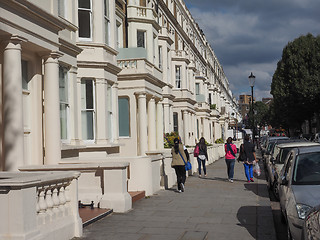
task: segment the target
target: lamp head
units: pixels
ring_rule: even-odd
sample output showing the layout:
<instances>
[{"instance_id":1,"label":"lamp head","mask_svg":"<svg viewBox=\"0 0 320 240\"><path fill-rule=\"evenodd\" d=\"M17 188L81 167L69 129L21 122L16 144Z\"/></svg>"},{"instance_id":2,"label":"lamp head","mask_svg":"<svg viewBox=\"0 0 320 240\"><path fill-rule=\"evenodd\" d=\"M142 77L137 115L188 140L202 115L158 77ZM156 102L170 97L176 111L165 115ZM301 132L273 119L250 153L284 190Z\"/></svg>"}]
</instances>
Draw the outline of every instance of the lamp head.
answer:
<instances>
[{"instance_id":1,"label":"lamp head","mask_svg":"<svg viewBox=\"0 0 320 240\"><path fill-rule=\"evenodd\" d=\"M249 77L249 83L251 87L254 87L255 81L255 77L251 71L250 77L249 75L248 79Z\"/></svg>"}]
</instances>

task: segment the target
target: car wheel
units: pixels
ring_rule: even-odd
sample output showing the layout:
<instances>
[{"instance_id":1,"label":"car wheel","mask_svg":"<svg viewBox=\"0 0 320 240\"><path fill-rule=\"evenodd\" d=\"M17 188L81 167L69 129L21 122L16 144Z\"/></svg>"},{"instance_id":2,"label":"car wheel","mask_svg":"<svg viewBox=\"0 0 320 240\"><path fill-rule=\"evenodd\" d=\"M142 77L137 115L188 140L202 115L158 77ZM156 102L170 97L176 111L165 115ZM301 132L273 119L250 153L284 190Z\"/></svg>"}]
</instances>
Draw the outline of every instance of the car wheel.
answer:
<instances>
[{"instance_id":1,"label":"car wheel","mask_svg":"<svg viewBox=\"0 0 320 240\"><path fill-rule=\"evenodd\" d=\"M289 225L289 223L287 223L287 238L288 240L292 240L292 237Z\"/></svg>"},{"instance_id":2,"label":"car wheel","mask_svg":"<svg viewBox=\"0 0 320 240\"><path fill-rule=\"evenodd\" d=\"M273 192L274 195L277 200L279 201L279 192L278 185L277 181L274 181L273 184L272 188Z\"/></svg>"}]
</instances>

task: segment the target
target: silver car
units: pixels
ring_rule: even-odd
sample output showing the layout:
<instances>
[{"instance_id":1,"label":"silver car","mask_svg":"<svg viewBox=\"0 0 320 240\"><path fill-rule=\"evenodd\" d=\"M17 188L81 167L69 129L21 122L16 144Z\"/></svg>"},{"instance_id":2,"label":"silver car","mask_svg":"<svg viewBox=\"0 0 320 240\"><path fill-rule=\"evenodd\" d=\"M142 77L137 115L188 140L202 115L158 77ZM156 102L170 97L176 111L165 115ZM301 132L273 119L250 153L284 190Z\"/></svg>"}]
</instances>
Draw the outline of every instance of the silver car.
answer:
<instances>
[{"instance_id":1,"label":"silver car","mask_svg":"<svg viewBox=\"0 0 320 240\"><path fill-rule=\"evenodd\" d=\"M298 147L291 150L285 162L280 174L279 183L279 190L280 206L281 212L286 220L287 224L288 239L293 239L297 240L302 238L302 229L305 218L311 209L319 204L320 200L320 146L310 146L308 147Z\"/></svg>"},{"instance_id":2,"label":"silver car","mask_svg":"<svg viewBox=\"0 0 320 240\"><path fill-rule=\"evenodd\" d=\"M279 144L275 144L271 157L270 161L266 161L267 177L268 185L272 190L276 198L279 199L278 186L278 179L285 160L287 157L289 152L294 148L301 146L320 146L320 144L312 142L310 142L302 140L293 140L293 142L284 142L286 143L279 142Z\"/></svg>"}]
</instances>

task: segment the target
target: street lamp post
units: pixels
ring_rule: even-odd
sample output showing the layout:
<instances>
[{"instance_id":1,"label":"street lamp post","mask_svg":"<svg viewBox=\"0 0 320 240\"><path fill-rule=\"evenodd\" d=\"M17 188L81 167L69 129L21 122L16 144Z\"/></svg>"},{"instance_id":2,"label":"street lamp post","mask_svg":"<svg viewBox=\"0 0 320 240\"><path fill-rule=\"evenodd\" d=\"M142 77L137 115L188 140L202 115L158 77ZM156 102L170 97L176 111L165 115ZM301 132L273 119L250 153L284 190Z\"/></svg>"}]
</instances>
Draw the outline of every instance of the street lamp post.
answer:
<instances>
[{"instance_id":1,"label":"street lamp post","mask_svg":"<svg viewBox=\"0 0 320 240\"><path fill-rule=\"evenodd\" d=\"M255 77L251 71L250 77L249 75L248 79L249 77L249 83L251 87L251 102L252 120L253 125L252 128L252 139L254 143L255 132L254 119L253 103L253 89L255 82Z\"/></svg>"}]
</instances>

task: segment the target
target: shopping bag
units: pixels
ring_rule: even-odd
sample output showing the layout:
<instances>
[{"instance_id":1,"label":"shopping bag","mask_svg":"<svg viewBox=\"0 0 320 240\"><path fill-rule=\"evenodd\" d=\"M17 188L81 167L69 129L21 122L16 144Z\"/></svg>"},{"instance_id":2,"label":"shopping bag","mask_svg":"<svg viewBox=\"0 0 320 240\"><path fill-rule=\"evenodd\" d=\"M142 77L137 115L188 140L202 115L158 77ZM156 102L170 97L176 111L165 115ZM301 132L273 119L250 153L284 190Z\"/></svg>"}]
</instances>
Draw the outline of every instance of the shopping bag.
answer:
<instances>
[{"instance_id":1,"label":"shopping bag","mask_svg":"<svg viewBox=\"0 0 320 240\"><path fill-rule=\"evenodd\" d=\"M258 163L255 163L253 171L257 176L260 176L261 175L261 171L260 167Z\"/></svg>"}]
</instances>

